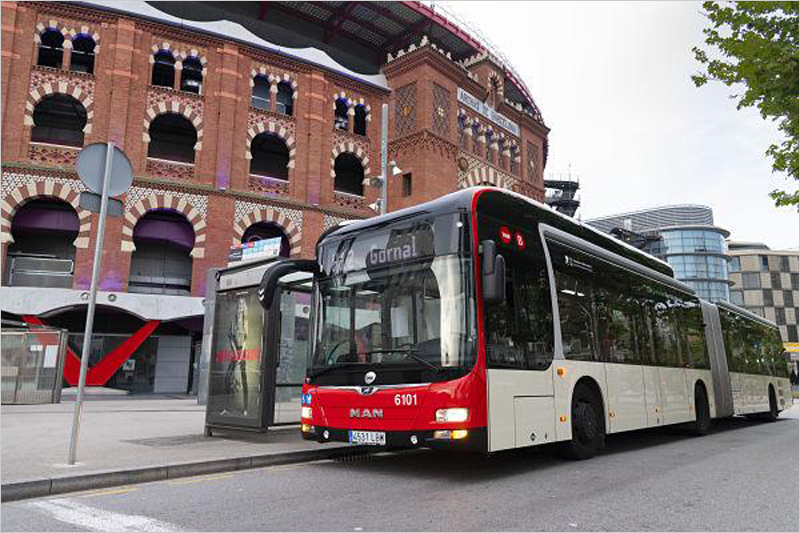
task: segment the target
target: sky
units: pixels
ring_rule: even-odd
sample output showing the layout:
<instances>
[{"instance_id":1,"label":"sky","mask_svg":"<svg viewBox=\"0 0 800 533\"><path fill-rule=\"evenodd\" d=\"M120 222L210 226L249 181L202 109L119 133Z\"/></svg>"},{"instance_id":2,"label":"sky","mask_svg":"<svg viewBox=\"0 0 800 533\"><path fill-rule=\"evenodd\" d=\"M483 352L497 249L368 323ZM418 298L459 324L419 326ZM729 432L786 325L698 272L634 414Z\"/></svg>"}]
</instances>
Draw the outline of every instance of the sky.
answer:
<instances>
[{"instance_id":1,"label":"sky","mask_svg":"<svg viewBox=\"0 0 800 533\"><path fill-rule=\"evenodd\" d=\"M729 96L737 91L718 82L697 89L689 77L700 70L691 49L703 43L702 29L707 25L700 2L471 2L436 2L459 15L489 39L504 54L525 81L549 128L549 156L544 175L572 172L579 177L581 206L578 214L583 220L658 206L680 204L703 204L713 208L715 224L731 231L731 240L763 242L774 249L798 248L800 217L794 208L776 208L768 193L774 189L797 185L772 171L771 160L764 154L770 144L782 139L773 123L762 119L755 108L739 110Z\"/></svg>"}]
</instances>

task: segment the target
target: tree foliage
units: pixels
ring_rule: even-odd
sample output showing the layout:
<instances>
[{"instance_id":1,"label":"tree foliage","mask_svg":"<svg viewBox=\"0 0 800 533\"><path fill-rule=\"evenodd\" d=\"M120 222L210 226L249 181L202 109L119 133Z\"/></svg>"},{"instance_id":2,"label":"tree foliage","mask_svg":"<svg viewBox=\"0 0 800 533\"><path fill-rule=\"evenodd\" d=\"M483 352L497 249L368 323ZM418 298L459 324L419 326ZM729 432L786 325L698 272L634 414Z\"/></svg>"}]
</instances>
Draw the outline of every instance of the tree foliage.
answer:
<instances>
[{"instance_id":1,"label":"tree foliage","mask_svg":"<svg viewBox=\"0 0 800 533\"><path fill-rule=\"evenodd\" d=\"M710 81L718 81L745 92L730 96L737 101L737 109L756 106L763 118L778 121L778 127L784 137L782 142L770 145L765 154L772 158L774 172L786 173L790 179L798 181L798 2L781 1L763 2L750 1L734 2L720 2L708 1L703 3L704 13L712 25L704 29L705 44L712 49L712 57L704 50L694 46L695 58L706 68L704 72L691 77L698 88ZM798 205L798 190L796 184L788 191L774 190L770 195L778 205Z\"/></svg>"}]
</instances>

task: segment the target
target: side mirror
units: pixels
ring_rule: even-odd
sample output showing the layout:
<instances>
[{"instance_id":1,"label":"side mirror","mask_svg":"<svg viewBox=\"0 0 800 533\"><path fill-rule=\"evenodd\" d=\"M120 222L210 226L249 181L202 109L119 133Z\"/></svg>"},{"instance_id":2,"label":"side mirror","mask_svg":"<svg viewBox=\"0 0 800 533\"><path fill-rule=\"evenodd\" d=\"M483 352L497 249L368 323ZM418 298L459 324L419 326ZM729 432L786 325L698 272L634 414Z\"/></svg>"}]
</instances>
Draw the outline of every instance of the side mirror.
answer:
<instances>
[{"instance_id":1,"label":"side mirror","mask_svg":"<svg viewBox=\"0 0 800 533\"><path fill-rule=\"evenodd\" d=\"M268 310L271 308L280 278L285 275L297 272L308 272L313 274L317 274L317 262L313 260L301 259L288 259L275 262L265 271L258 289L258 297L262 307Z\"/></svg>"},{"instance_id":2,"label":"side mirror","mask_svg":"<svg viewBox=\"0 0 800 533\"><path fill-rule=\"evenodd\" d=\"M485 240L481 242L482 256L482 285L483 299L486 304L500 303L505 301L506 278L505 263L503 256L497 253L495 241L491 240Z\"/></svg>"}]
</instances>

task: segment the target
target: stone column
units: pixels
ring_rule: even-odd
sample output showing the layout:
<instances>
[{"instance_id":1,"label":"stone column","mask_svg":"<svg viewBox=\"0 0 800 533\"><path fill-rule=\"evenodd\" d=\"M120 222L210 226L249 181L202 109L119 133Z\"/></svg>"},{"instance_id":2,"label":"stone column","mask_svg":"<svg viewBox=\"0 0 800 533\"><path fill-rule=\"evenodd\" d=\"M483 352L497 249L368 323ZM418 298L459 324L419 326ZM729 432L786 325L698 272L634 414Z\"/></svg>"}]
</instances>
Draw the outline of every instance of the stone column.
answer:
<instances>
[{"instance_id":1,"label":"stone column","mask_svg":"<svg viewBox=\"0 0 800 533\"><path fill-rule=\"evenodd\" d=\"M63 44L62 70L69 71L71 66L72 52L72 40L65 37Z\"/></svg>"},{"instance_id":2,"label":"stone column","mask_svg":"<svg viewBox=\"0 0 800 533\"><path fill-rule=\"evenodd\" d=\"M348 133L354 133L355 104L352 101L348 100L348 109L347 113L348 119Z\"/></svg>"},{"instance_id":3,"label":"stone column","mask_svg":"<svg viewBox=\"0 0 800 533\"><path fill-rule=\"evenodd\" d=\"M277 97L278 89L277 82L271 74L269 78L270 86L270 94L269 111L276 112L277 108Z\"/></svg>"},{"instance_id":4,"label":"stone column","mask_svg":"<svg viewBox=\"0 0 800 533\"><path fill-rule=\"evenodd\" d=\"M181 85L181 75L183 66L181 60L177 60L174 65L174 78L173 89L179 92Z\"/></svg>"}]
</instances>

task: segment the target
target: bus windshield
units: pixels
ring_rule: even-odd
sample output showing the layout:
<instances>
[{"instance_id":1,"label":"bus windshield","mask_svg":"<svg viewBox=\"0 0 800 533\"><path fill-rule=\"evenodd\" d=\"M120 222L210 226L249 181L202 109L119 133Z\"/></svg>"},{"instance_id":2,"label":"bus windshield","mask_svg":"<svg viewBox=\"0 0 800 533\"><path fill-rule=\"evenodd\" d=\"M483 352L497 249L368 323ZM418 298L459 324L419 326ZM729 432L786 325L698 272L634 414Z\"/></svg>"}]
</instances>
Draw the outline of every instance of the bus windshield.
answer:
<instances>
[{"instance_id":1,"label":"bus windshield","mask_svg":"<svg viewBox=\"0 0 800 533\"><path fill-rule=\"evenodd\" d=\"M461 233L462 226L456 217L448 216L445 220L362 234L358 237L329 245L335 251L328 255L338 255L347 261L330 260L334 267L326 269L330 275L317 280L315 338L310 375L338 368L363 368L373 365L386 365L440 369L447 367L467 367L474 359L474 321L470 277L470 261L459 251L461 238L434 239L434 230ZM455 243L452 247L442 242ZM451 252L440 255L436 252Z\"/></svg>"}]
</instances>

